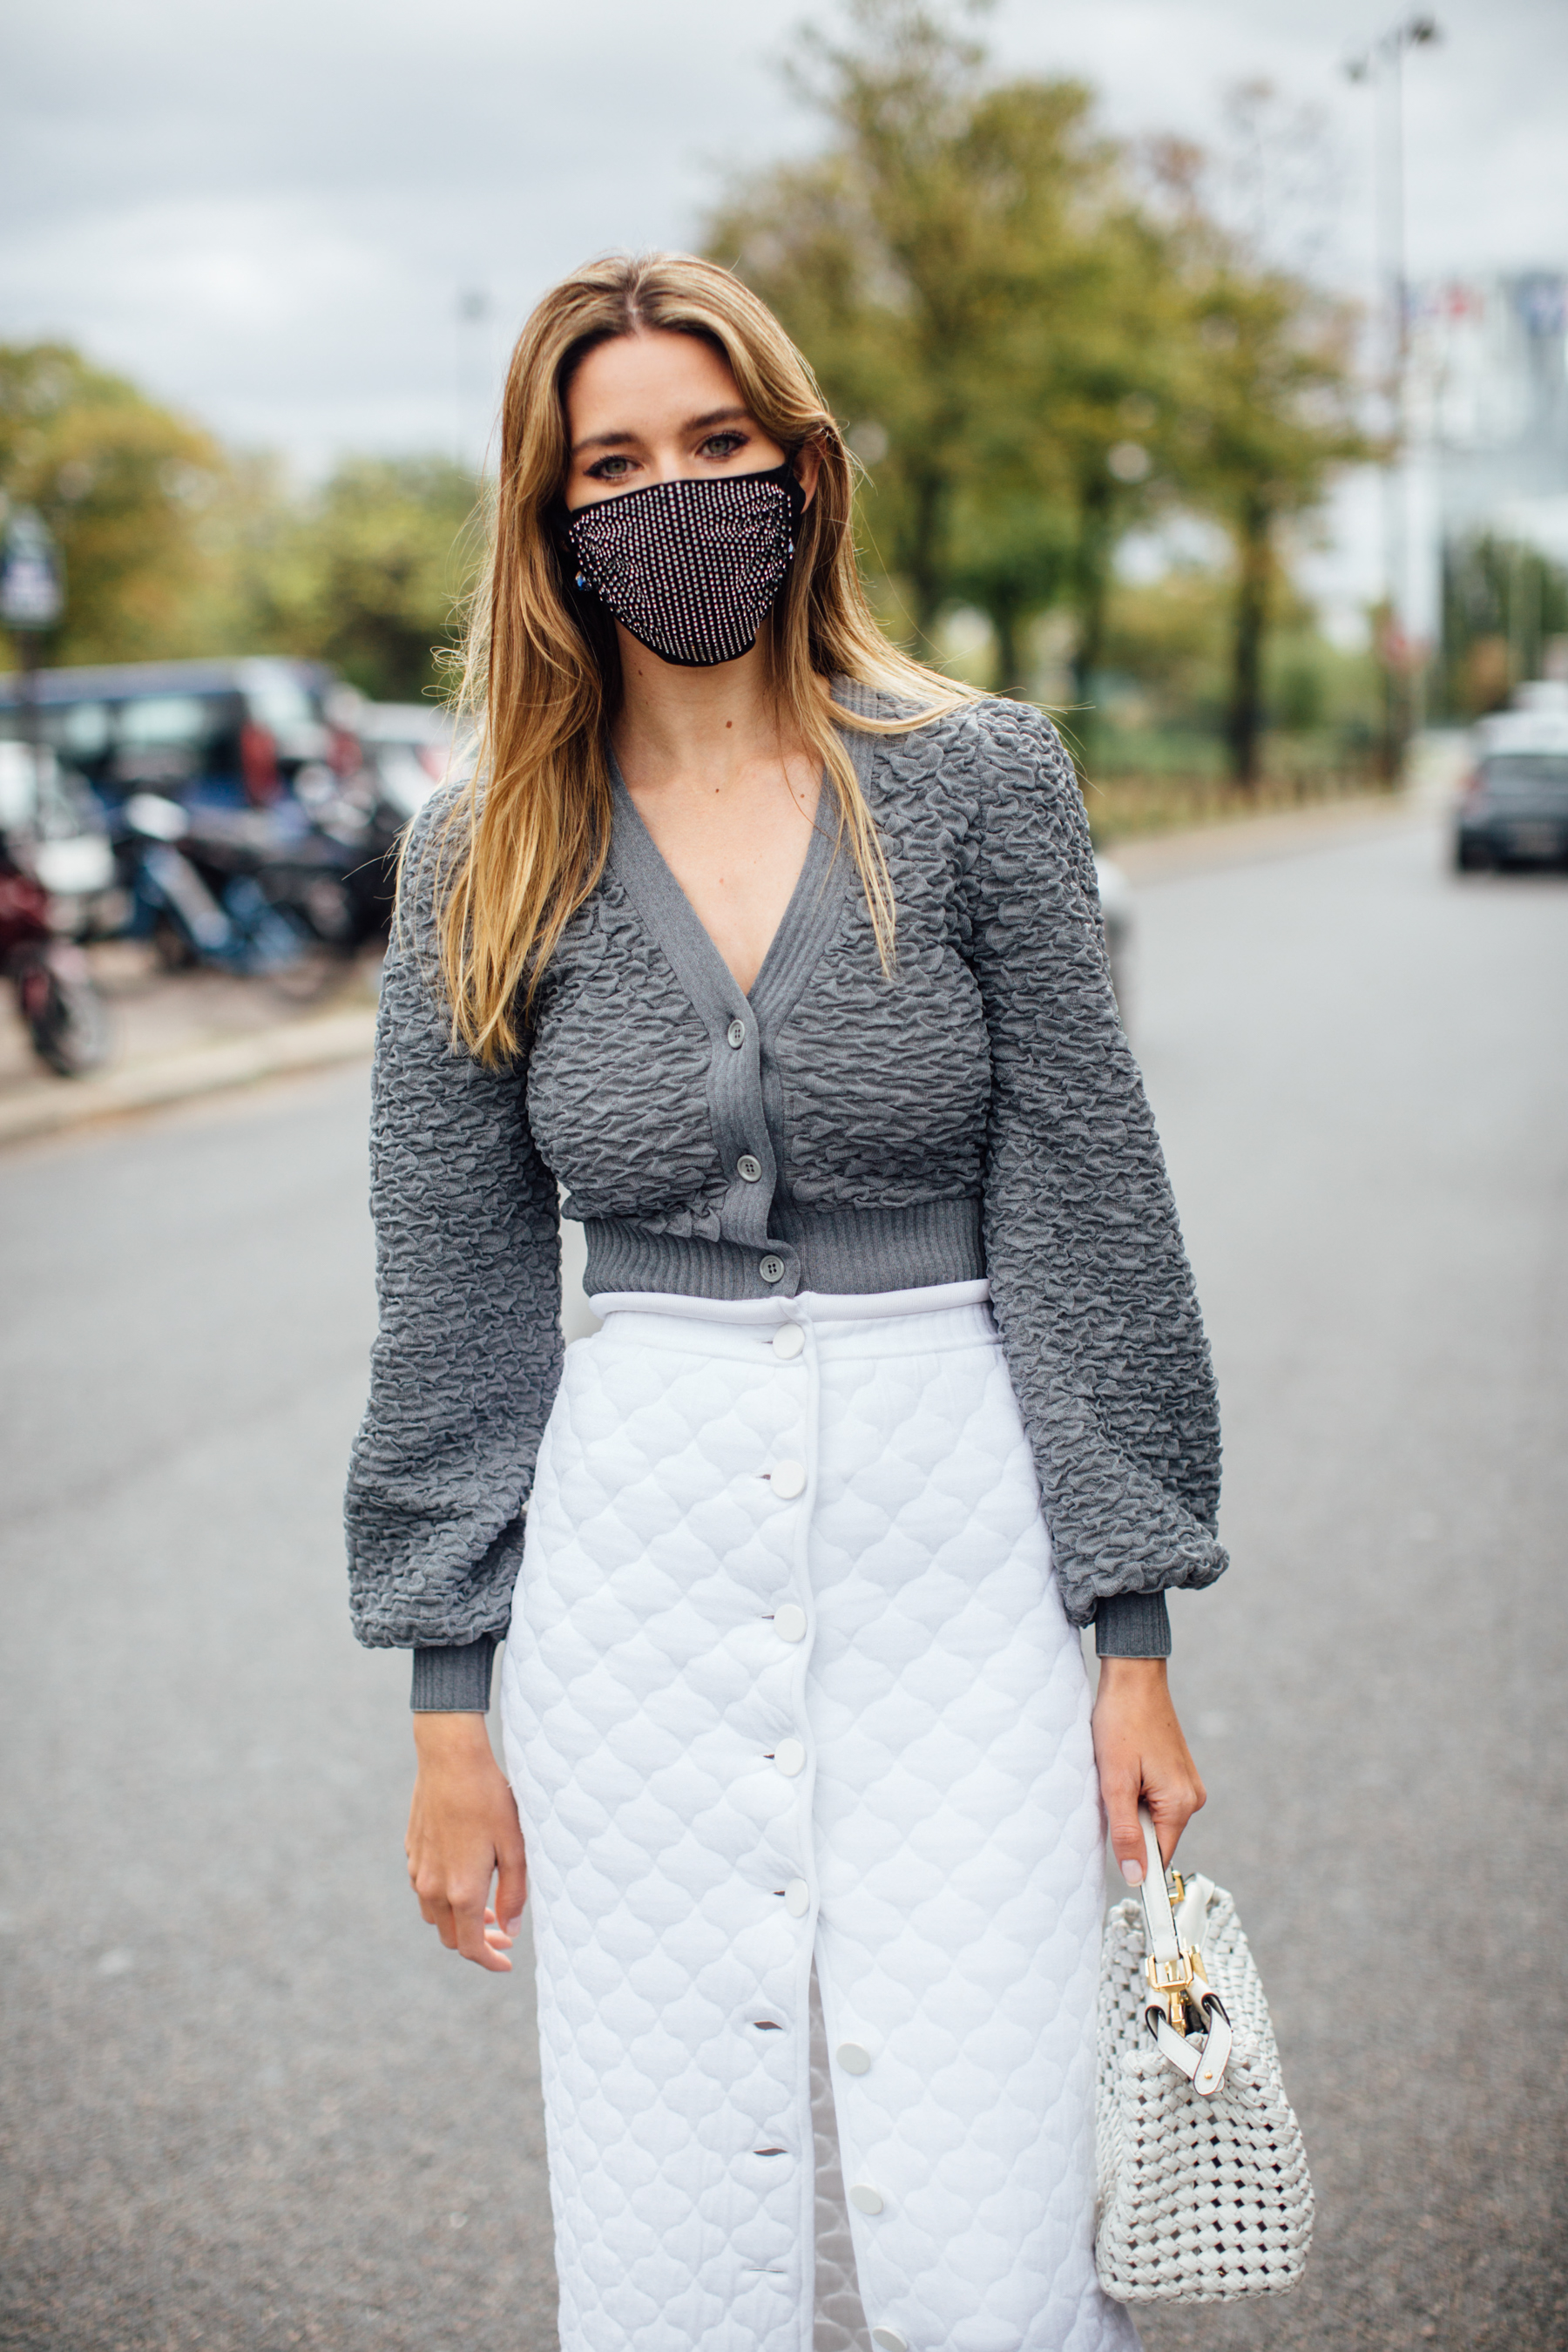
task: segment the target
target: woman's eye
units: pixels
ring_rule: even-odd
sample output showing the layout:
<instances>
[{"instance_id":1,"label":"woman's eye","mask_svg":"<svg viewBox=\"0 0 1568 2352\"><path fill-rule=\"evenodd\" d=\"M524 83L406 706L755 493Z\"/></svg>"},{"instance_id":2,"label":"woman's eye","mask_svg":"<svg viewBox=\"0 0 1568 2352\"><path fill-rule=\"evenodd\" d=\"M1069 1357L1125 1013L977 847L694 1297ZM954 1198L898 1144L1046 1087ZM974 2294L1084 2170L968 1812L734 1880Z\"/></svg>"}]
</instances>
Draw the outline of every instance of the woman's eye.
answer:
<instances>
[{"instance_id":1,"label":"woman's eye","mask_svg":"<svg viewBox=\"0 0 1568 2352\"><path fill-rule=\"evenodd\" d=\"M616 456L607 456L586 468L589 478L606 481L623 478L626 471L629 470L630 462L626 457Z\"/></svg>"},{"instance_id":2,"label":"woman's eye","mask_svg":"<svg viewBox=\"0 0 1568 2352\"><path fill-rule=\"evenodd\" d=\"M745 446L747 436L739 432L725 432L710 436L701 446L699 454L721 459L728 457Z\"/></svg>"}]
</instances>

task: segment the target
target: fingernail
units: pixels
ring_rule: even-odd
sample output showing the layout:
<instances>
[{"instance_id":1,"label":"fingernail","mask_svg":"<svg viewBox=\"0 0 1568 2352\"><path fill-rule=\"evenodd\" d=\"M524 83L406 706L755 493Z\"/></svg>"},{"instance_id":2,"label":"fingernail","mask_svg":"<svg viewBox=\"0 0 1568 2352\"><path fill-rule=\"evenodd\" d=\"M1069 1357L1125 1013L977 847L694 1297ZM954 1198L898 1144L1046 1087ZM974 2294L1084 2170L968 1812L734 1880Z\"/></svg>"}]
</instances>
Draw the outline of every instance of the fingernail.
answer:
<instances>
[{"instance_id":1,"label":"fingernail","mask_svg":"<svg viewBox=\"0 0 1568 2352\"><path fill-rule=\"evenodd\" d=\"M1125 1881L1130 1886L1136 1887L1142 1884L1145 1874L1144 1865L1136 1860L1124 1860L1121 1864L1121 1873Z\"/></svg>"}]
</instances>

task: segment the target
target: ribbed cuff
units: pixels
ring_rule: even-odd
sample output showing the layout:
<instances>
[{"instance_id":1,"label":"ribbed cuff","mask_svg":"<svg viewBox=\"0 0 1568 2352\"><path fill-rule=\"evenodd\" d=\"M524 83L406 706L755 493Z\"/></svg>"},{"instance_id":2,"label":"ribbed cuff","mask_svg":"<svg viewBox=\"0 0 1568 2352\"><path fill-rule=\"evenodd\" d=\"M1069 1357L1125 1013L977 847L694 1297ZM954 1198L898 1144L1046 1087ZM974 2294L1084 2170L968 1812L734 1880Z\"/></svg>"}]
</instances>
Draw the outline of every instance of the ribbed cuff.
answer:
<instances>
[{"instance_id":1,"label":"ribbed cuff","mask_svg":"<svg viewBox=\"0 0 1568 2352\"><path fill-rule=\"evenodd\" d=\"M493 1655L496 1644L494 1637L483 1636L471 1643L451 1647L416 1648L413 1654L411 1709L422 1712L489 1712Z\"/></svg>"},{"instance_id":2,"label":"ribbed cuff","mask_svg":"<svg viewBox=\"0 0 1568 2352\"><path fill-rule=\"evenodd\" d=\"M1096 1651L1098 1657L1159 1658L1171 1655L1172 1635L1165 1594L1163 1591L1151 1593L1125 1593L1100 1599L1096 1609Z\"/></svg>"}]
</instances>

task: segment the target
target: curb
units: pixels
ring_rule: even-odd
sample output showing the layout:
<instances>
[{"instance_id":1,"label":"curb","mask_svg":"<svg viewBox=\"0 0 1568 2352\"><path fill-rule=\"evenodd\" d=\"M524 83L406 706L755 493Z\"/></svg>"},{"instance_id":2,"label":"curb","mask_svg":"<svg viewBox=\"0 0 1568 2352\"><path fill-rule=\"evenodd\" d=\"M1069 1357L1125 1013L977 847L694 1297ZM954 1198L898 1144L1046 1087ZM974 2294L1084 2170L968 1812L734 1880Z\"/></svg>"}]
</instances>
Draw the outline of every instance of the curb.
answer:
<instances>
[{"instance_id":1,"label":"curb","mask_svg":"<svg viewBox=\"0 0 1568 2352\"><path fill-rule=\"evenodd\" d=\"M0 1145L76 1129L100 1119L250 1084L260 1079L368 1057L373 1046L376 1015L372 1007L283 1026L233 1042L192 1049L155 1061L78 1080L57 1080L54 1087L0 1105Z\"/></svg>"}]
</instances>

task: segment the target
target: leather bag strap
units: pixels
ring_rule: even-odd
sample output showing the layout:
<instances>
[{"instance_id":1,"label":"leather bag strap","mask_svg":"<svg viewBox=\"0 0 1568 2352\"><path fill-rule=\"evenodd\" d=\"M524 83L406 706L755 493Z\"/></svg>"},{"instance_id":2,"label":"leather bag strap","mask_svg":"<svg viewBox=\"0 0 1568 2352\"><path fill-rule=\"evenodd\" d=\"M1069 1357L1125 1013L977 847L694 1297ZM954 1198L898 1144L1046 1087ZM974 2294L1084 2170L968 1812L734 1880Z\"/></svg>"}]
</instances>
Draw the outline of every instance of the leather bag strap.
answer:
<instances>
[{"instance_id":1,"label":"leather bag strap","mask_svg":"<svg viewBox=\"0 0 1568 2352\"><path fill-rule=\"evenodd\" d=\"M1145 1842L1145 1873L1141 1891L1144 1918L1147 1958L1155 1969L1144 2016L1163 2055L1188 2079L1199 2095L1211 2098L1221 2086L1232 2045L1232 2031L1223 2004L1200 1974L1191 1967L1194 1948L1184 1945L1178 1932L1157 1834L1147 1807L1139 1806L1139 1817ZM1206 2031L1201 2042L1178 2032L1171 2020L1171 1991L1179 1988L1204 2017ZM1169 1989L1162 1997L1159 1979L1163 1978Z\"/></svg>"}]
</instances>

